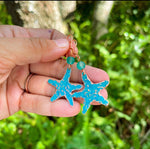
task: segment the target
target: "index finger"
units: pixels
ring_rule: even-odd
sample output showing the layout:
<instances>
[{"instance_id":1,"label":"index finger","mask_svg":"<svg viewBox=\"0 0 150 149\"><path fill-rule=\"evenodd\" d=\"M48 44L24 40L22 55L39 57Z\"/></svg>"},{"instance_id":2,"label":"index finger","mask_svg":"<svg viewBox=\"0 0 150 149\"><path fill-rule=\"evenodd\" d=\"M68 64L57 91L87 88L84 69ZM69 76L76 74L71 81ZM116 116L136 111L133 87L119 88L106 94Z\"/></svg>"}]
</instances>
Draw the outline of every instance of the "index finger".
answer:
<instances>
[{"instance_id":1,"label":"index finger","mask_svg":"<svg viewBox=\"0 0 150 149\"><path fill-rule=\"evenodd\" d=\"M60 32L54 29L49 29L33 28L26 28L14 25L0 25L0 37L11 37L9 38L19 37L32 38L30 37L36 38L34 37L40 38L51 39L55 40L56 39L62 39L66 38L66 36Z\"/></svg>"}]
</instances>

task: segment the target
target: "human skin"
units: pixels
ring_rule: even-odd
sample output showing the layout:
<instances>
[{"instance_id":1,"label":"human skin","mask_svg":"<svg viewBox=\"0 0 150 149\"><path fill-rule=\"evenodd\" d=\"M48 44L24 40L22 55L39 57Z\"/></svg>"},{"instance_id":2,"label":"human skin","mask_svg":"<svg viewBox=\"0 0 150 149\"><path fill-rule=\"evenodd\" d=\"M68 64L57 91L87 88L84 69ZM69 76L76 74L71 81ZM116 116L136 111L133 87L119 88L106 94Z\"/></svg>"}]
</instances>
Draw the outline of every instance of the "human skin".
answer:
<instances>
[{"instance_id":1,"label":"human skin","mask_svg":"<svg viewBox=\"0 0 150 149\"><path fill-rule=\"evenodd\" d=\"M52 86L48 84L48 79L61 80L67 68L66 60L60 58L69 52L69 43L65 35L56 30L42 29L29 29L17 26L1 25L0 28L0 119L4 119L12 115L20 110L28 112L36 113L42 115L62 117L69 117L77 115L80 111L81 108L80 105L84 101L81 99L74 99L74 105L70 106L67 100L64 98L59 99L53 102L50 101L50 97L54 94L56 89ZM92 82L97 83L106 80L110 80L106 72L100 69L89 66L86 66L85 71L87 75L88 75ZM72 67L72 71L71 75L70 82L75 83L82 84L81 71L76 68L76 63ZM28 92L26 92L25 87L25 81L31 72L33 75L28 83ZM107 100L107 92L105 88L99 93ZM94 105L100 105L96 102L93 102ZM74 48L77 53L77 47L74 47Z\"/></svg>"}]
</instances>

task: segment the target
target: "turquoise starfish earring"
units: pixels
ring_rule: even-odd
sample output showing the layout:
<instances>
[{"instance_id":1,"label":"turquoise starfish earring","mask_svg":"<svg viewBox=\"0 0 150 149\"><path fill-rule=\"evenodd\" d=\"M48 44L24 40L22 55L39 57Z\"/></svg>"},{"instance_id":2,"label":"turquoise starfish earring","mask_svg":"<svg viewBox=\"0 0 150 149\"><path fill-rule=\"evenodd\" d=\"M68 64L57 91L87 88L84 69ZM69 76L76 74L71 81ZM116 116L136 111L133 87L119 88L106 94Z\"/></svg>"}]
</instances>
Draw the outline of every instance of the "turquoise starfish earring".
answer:
<instances>
[{"instance_id":1,"label":"turquoise starfish earring","mask_svg":"<svg viewBox=\"0 0 150 149\"><path fill-rule=\"evenodd\" d=\"M89 108L92 101L96 101L104 105L108 105L108 101L101 96L99 92L105 87L109 84L109 80L108 82L107 80L100 83L92 83L85 73L84 70L82 73L82 79L84 84L84 88L83 90L79 92L75 92L72 96L76 98L83 98L84 100L83 109L82 113L85 114ZM82 70L85 68L85 63L81 61L80 60L77 64L77 68L80 70Z\"/></svg>"},{"instance_id":2,"label":"turquoise starfish earring","mask_svg":"<svg viewBox=\"0 0 150 149\"><path fill-rule=\"evenodd\" d=\"M72 107L73 105L73 100L72 93L74 90L78 90L82 88L82 85L72 85L69 81L70 76L71 72L71 66L75 61L74 57L68 57L67 60L68 65L69 63L69 68L67 68L67 70L62 80L59 83L58 81L49 79L48 82L49 84L53 85L57 89L55 93L51 98L50 101L51 99L51 103L52 102L59 98L64 96L69 102Z\"/></svg>"}]
</instances>

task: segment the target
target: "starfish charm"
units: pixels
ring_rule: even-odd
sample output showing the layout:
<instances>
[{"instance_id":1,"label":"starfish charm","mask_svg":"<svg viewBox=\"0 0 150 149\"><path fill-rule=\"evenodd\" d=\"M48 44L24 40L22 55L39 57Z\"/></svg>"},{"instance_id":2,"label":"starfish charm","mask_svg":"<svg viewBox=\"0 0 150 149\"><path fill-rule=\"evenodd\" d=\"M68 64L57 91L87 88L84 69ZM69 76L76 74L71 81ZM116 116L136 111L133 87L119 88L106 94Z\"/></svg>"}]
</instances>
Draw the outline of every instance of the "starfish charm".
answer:
<instances>
[{"instance_id":1,"label":"starfish charm","mask_svg":"<svg viewBox=\"0 0 150 149\"><path fill-rule=\"evenodd\" d=\"M89 79L86 74L85 75L82 71L82 79L84 83L84 87L85 86L83 90L79 92L75 92L72 96L73 97L80 98L78 97L84 98L84 102L83 109L82 113L85 114L90 106L90 104L92 101L96 101L105 105L108 105L108 101L107 100L102 97L104 96L99 95L99 91L101 90L108 85L109 81L107 81L107 80L100 83L93 84Z\"/></svg>"},{"instance_id":2,"label":"starfish charm","mask_svg":"<svg viewBox=\"0 0 150 149\"><path fill-rule=\"evenodd\" d=\"M83 85L72 85L69 81L70 76L71 72L71 68L67 68L66 74L65 74L63 78L59 83L58 81L49 79L48 82L50 84L56 87L57 90L56 90L55 94L51 97L51 101L54 101L59 98L63 96L65 96L69 102L72 107L73 105L73 98L71 92L75 90L79 90L82 86Z\"/></svg>"}]
</instances>

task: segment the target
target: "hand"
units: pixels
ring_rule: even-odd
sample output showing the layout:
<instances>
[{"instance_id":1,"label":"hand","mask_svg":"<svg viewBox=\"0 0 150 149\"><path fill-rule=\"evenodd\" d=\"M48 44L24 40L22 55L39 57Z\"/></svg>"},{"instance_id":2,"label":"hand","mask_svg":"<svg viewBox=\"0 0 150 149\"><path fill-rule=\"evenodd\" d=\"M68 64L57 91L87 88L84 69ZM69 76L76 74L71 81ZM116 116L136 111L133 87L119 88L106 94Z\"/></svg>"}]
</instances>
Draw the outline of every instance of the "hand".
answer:
<instances>
[{"instance_id":1,"label":"hand","mask_svg":"<svg viewBox=\"0 0 150 149\"><path fill-rule=\"evenodd\" d=\"M62 78L65 73L67 66L65 60L59 58L64 55L68 52L69 47L69 43L65 35L55 30L41 29L28 29L16 26L2 25L0 28L0 119L6 118L20 110L27 112L31 112L36 113L42 115L52 116L67 117L73 116L79 113L80 109L80 103L83 101L77 98L74 102L74 107L70 106L66 99L59 99L54 102L50 102L50 98L55 92L55 88L51 86L47 83L49 78L54 78L58 80ZM107 73L100 69L94 68L87 65L85 71L87 75L88 75L92 82L98 82L106 80L109 80ZM76 83L82 83L81 77L81 73L74 64L72 69L71 82ZM25 84L26 80L30 73L34 74L33 75L28 82L28 92L25 91ZM107 97L107 93L106 89L102 89L101 93L106 100ZM94 102L93 104L99 104Z\"/></svg>"}]
</instances>

